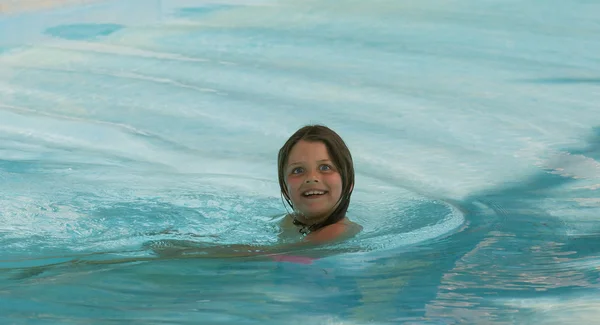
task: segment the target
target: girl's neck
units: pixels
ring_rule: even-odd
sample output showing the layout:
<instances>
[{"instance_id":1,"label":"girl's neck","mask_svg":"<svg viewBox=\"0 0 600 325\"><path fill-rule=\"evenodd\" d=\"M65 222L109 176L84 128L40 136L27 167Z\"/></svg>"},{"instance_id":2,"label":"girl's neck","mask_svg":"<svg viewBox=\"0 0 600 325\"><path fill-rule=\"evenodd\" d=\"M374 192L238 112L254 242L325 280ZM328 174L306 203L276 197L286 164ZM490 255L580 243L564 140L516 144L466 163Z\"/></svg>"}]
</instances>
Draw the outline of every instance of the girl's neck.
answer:
<instances>
[{"instance_id":1,"label":"girl's neck","mask_svg":"<svg viewBox=\"0 0 600 325\"><path fill-rule=\"evenodd\" d=\"M323 216L315 218L306 218L304 214L296 212L291 216L295 219L294 220L302 224L310 227L324 222L327 219L328 215Z\"/></svg>"}]
</instances>

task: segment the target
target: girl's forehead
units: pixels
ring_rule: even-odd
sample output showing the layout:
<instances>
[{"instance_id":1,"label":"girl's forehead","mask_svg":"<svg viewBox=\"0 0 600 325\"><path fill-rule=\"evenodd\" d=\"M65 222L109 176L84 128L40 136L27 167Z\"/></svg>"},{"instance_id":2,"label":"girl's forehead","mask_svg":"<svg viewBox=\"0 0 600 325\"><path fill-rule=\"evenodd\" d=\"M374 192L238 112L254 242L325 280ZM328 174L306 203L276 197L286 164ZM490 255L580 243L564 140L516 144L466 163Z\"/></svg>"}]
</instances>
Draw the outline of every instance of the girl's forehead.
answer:
<instances>
[{"instance_id":1,"label":"girl's forehead","mask_svg":"<svg viewBox=\"0 0 600 325\"><path fill-rule=\"evenodd\" d=\"M288 161L297 160L313 160L330 159L330 156L327 147L324 143L320 142L310 142L301 140L292 147L289 153L288 157Z\"/></svg>"}]
</instances>

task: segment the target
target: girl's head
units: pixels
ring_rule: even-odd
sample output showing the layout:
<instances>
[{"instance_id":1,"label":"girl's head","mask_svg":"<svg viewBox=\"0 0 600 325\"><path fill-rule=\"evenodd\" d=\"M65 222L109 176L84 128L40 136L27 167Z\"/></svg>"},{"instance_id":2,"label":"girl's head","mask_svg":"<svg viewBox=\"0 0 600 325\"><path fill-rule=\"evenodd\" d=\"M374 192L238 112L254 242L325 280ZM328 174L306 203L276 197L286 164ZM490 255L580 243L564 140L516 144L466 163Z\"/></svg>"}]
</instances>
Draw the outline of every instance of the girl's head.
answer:
<instances>
[{"instance_id":1,"label":"girl's head","mask_svg":"<svg viewBox=\"0 0 600 325\"><path fill-rule=\"evenodd\" d=\"M344 218L349 205L354 183L354 171L352 158L348 148L339 135L327 127L319 125L308 125L295 132L287 141L280 150L278 156L278 175L281 192L287 202L294 211L299 214L312 231L328 225L333 224Z\"/></svg>"}]
</instances>

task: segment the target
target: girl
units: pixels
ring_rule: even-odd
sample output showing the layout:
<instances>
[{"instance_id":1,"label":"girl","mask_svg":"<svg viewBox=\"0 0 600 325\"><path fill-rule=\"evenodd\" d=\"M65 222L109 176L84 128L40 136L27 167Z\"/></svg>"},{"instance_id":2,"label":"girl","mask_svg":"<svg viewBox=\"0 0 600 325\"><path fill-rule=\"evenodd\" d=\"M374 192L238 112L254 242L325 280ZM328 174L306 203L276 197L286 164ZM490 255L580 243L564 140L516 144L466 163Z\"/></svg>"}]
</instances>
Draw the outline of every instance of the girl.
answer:
<instances>
[{"instance_id":1,"label":"girl","mask_svg":"<svg viewBox=\"0 0 600 325\"><path fill-rule=\"evenodd\" d=\"M302 240L291 243L261 247L249 245L221 245L217 246L185 241L163 241L152 243L151 248L162 257L168 257L189 255L201 257L233 257L266 255L288 253L321 244L337 242L352 237L362 230L361 226L349 220L346 215L354 185L354 168L351 154L345 143L338 134L326 126L318 125L308 125L301 128L290 137L279 151L278 158L278 177L282 197L293 211L284 216L280 222L282 231L279 237L288 239L299 234L303 236ZM287 255L278 255L278 259L292 257Z\"/></svg>"},{"instance_id":2,"label":"girl","mask_svg":"<svg viewBox=\"0 0 600 325\"><path fill-rule=\"evenodd\" d=\"M353 236L360 231L362 227L350 221L346 215L354 185L354 170L352 157L348 148L340 136L328 127L320 125L309 125L301 128L290 137L280 150L278 156L278 177L282 196L293 211L282 219L281 225L284 232L296 228L298 232L305 235L304 242L322 243L340 240Z\"/></svg>"}]
</instances>

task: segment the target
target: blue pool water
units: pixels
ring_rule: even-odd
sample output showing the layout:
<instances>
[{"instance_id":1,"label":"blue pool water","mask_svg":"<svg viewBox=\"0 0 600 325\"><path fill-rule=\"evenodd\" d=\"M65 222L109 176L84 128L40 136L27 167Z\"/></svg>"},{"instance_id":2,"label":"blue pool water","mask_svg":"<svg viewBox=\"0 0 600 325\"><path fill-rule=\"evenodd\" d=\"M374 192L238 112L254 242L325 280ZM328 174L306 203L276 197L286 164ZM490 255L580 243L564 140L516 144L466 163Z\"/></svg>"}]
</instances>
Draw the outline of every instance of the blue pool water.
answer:
<instances>
[{"instance_id":1,"label":"blue pool water","mask_svg":"<svg viewBox=\"0 0 600 325\"><path fill-rule=\"evenodd\" d=\"M593 323L600 312L600 39L600 4L589 1L327 1L198 1L122 0L0 16L0 323L7 324L538 324ZM354 155L357 177L349 216L365 228L355 239L309 253L323 257L307 264L244 258L201 259L157 259L146 243L169 239L194 241L206 245L237 244L272 245L278 242L273 217L286 213L277 188L276 152L294 130L307 123L324 123L341 133Z\"/></svg>"}]
</instances>

